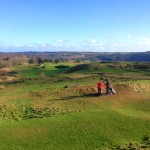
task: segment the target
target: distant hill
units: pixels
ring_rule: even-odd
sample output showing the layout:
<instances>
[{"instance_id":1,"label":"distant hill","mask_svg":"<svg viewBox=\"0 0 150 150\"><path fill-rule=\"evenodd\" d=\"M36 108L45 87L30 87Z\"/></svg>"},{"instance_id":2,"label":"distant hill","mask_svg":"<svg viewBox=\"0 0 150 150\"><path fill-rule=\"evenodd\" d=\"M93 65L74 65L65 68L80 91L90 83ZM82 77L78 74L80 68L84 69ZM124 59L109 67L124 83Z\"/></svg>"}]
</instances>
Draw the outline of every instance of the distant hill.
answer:
<instances>
[{"instance_id":1,"label":"distant hill","mask_svg":"<svg viewBox=\"0 0 150 150\"><path fill-rule=\"evenodd\" d=\"M38 57L42 59L46 59L57 60L55 59L70 60L87 61L122 61L139 62L150 62L150 51L144 52L109 52L34 52L30 51L32 52L25 52L7 53L0 53L0 58L5 56L12 55L25 55L31 58L32 58Z\"/></svg>"}]
</instances>

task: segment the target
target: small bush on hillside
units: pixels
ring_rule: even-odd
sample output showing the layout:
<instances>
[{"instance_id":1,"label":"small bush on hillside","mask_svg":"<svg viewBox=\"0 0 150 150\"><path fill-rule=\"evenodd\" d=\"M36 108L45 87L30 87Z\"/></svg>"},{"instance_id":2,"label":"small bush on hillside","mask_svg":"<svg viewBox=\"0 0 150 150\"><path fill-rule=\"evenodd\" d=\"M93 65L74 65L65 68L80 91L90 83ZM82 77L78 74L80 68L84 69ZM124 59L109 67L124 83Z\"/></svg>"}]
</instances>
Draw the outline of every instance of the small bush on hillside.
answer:
<instances>
[{"instance_id":1,"label":"small bush on hillside","mask_svg":"<svg viewBox=\"0 0 150 150\"><path fill-rule=\"evenodd\" d=\"M45 79L46 77L45 73L41 72L39 75L39 76L41 79Z\"/></svg>"}]
</instances>

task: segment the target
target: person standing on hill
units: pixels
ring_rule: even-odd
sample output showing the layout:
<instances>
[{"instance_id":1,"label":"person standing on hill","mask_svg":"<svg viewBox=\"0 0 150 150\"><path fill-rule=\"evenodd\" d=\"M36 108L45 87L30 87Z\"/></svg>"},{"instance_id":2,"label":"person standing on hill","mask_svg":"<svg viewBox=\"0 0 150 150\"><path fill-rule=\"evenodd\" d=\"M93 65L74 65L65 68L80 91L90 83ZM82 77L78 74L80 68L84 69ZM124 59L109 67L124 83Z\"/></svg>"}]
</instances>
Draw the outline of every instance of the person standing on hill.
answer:
<instances>
[{"instance_id":1,"label":"person standing on hill","mask_svg":"<svg viewBox=\"0 0 150 150\"><path fill-rule=\"evenodd\" d=\"M99 96L102 96L102 88L103 84L102 81L98 81L97 85L98 93Z\"/></svg>"},{"instance_id":2,"label":"person standing on hill","mask_svg":"<svg viewBox=\"0 0 150 150\"><path fill-rule=\"evenodd\" d=\"M106 84L105 82L106 88L106 94L109 95L110 95L110 86L111 88L109 80L107 78Z\"/></svg>"}]
</instances>

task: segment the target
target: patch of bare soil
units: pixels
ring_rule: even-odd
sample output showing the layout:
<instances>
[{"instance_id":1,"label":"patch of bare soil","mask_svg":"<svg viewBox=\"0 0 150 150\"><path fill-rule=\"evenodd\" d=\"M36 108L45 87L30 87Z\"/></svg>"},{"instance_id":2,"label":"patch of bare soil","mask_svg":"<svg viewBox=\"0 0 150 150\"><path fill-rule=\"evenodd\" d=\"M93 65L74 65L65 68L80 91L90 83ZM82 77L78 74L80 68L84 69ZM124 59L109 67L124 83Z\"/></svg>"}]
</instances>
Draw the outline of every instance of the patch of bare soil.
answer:
<instances>
[{"instance_id":1,"label":"patch of bare soil","mask_svg":"<svg viewBox=\"0 0 150 150\"><path fill-rule=\"evenodd\" d=\"M15 77L10 75L11 71L9 68L3 68L1 69L0 70L0 82L8 82L13 80L14 78Z\"/></svg>"},{"instance_id":2,"label":"patch of bare soil","mask_svg":"<svg viewBox=\"0 0 150 150\"><path fill-rule=\"evenodd\" d=\"M73 87L69 86L71 87L66 88L64 92L63 90L63 95L93 95L97 93L97 88L92 86L71 86Z\"/></svg>"},{"instance_id":3,"label":"patch of bare soil","mask_svg":"<svg viewBox=\"0 0 150 150\"><path fill-rule=\"evenodd\" d=\"M145 93L149 93L150 89L150 86L148 85L134 84L129 84L129 86L128 84L129 88L133 90L133 91Z\"/></svg>"},{"instance_id":4,"label":"patch of bare soil","mask_svg":"<svg viewBox=\"0 0 150 150\"><path fill-rule=\"evenodd\" d=\"M16 78L12 76L0 76L0 82L9 82L14 80Z\"/></svg>"},{"instance_id":5,"label":"patch of bare soil","mask_svg":"<svg viewBox=\"0 0 150 150\"><path fill-rule=\"evenodd\" d=\"M15 78L11 76L6 76L6 81L11 81Z\"/></svg>"},{"instance_id":6,"label":"patch of bare soil","mask_svg":"<svg viewBox=\"0 0 150 150\"><path fill-rule=\"evenodd\" d=\"M97 75L93 74L72 74L71 77L73 79L82 79L91 77L95 77Z\"/></svg>"},{"instance_id":7,"label":"patch of bare soil","mask_svg":"<svg viewBox=\"0 0 150 150\"><path fill-rule=\"evenodd\" d=\"M6 87L4 85L0 85L0 89L4 89Z\"/></svg>"},{"instance_id":8,"label":"patch of bare soil","mask_svg":"<svg viewBox=\"0 0 150 150\"><path fill-rule=\"evenodd\" d=\"M150 92L150 85L146 84L132 83L127 83L123 84L114 84L113 87L115 90L117 95L110 98L112 99L116 99L116 96L120 99L124 99L126 100L130 97L132 97L132 99L136 99L139 100L139 96L145 95L149 96L150 95L149 90ZM95 95L96 96L98 92L97 87L95 86L89 86L75 85L71 85L67 86L67 84L64 88L64 90L59 91L57 94L57 96L63 97L80 96L91 96L91 97ZM106 89L104 85L102 91L102 92L105 96L106 93Z\"/></svg>"},{"instance_id":9,"label":"patch of bare soil","mask_svg":"<svg viewBox=\"0 0 150 150\"><path fill-rule=\"evenodd\" d=\"M126 84L119 84L115 86L117 89L126 89L131 91L138 92L146 94L150 94L149 92L150 90L150 85L135 83L128 83Z\"/></svg>"},{"instance_id":10,"label":"patch of bare soil","mask_svg":"<svg viewBox=\"0 0 150 150\"><path fill-rule=\"evenodd\" d=\"M10 69L8 68L1 68L0 71L0 73L5 73L10 71Z\"/></svg>"}]
</instances>

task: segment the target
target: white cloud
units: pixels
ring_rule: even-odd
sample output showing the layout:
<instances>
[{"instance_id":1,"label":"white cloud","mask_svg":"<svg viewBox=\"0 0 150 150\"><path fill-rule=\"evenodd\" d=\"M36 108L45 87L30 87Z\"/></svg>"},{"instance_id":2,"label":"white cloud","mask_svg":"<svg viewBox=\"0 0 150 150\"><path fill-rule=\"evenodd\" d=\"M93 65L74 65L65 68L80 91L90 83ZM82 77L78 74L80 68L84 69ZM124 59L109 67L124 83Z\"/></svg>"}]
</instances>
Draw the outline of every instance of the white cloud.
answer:
<instances>
[{"instance_id":1,"label":"white cloud","mask_svg":"<svg viewBox=\"0 0 150 150\"><path fill-rule=\"evenodd\" d=\"M150 38L148 37L137 37L138 43L141 44L146 45L150 45Z\"/></svg>"},{"instance_id":2,"label":"white cloud","mask_svg":"<svg viewBox=\"0 0 150 150\"><path fill-rule=\"evenodd\" d=\"M55 43L61 44L65 43L63 40L59 39L55 41L57 42Z\"/></svg>"},{"instance_id":3,"label":"white cloud","mask_svg":"<svg viewBox=\"0 0 150 150\"><path fill-rule=\"evenodd\" d=\"M135 42L133 43L128 43L114 42L110 41L106 42L97 41L96 39L92 38L91 38L87 40L75 43L71 43L71 41L63 40L60 39L56 40L53 44L45 43L41 44L35 43L24 45L17 45L7 44L3 42L0 42L0 52L4 52L23 51L82 51L101 52L136 52L149 51L150 49L150 38L146 37L137 37Z\"/></svg>"},{"instance_id":4,"label":"white cloud","mask_svg":"<svg viewBox=\"0 0 150 150\"><path fill-rule=\"evenodd\" d=\"M91 38L90 40L89 38L89 43L94 44L98 43L97 42L95 39Z\"/></svg>"},{"instance_id":5,"label":"white cloud","mask_svg":"<svg viewBox=\"0 0 150 150\"><path fill-rule=\"evenodd\" d=\"M133 35L129 34L126 36L130 39L133 37L131 36Z\"/></svg>"}]
</instances>

